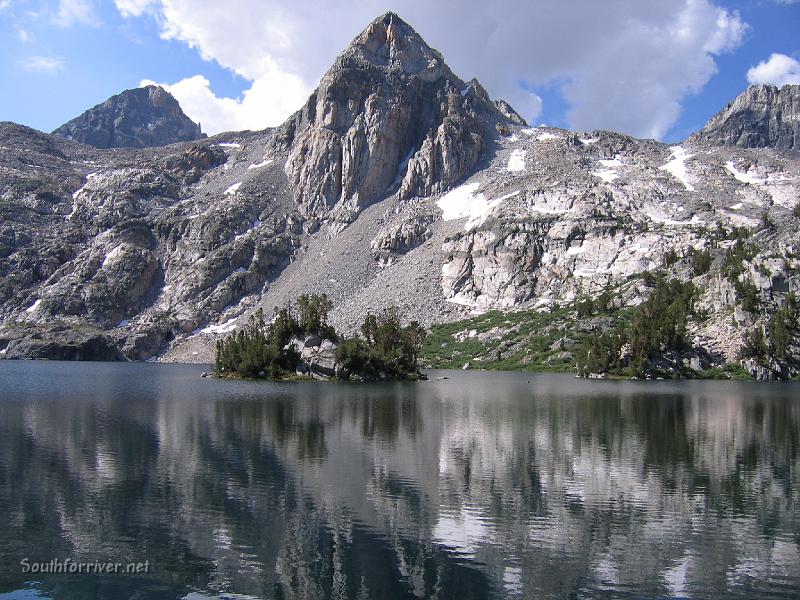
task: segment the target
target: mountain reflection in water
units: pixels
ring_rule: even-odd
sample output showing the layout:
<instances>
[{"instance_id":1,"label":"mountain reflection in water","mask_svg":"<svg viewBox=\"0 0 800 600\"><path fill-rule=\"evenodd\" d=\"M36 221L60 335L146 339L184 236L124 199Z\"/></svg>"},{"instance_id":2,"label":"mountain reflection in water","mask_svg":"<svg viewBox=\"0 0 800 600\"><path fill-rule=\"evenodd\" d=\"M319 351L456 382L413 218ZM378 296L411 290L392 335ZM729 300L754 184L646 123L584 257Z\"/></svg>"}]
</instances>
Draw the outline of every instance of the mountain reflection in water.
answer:
<instances>
[{"instance_id":1,"label":"mountain reflection in water","mask_svg":"<svg viewBox=\"0 0 800 600\"><path fill-rule=\"evenodd\" d=\"M800 504L798 500L798 435L800 431L800 385L721 382L587 382L564 376L477 372L449 373L450 380L398 384L258 383L199 379L200 367L141 364L0 363L0 515L6 524L0 545L0 598L178 598L253 597L257 598L716 597L797 597L800 593ZM70 558L77 561L151 561L149 575L34 575L22 573L20 559L35 561Z\"/></svg>"}]
</instances>

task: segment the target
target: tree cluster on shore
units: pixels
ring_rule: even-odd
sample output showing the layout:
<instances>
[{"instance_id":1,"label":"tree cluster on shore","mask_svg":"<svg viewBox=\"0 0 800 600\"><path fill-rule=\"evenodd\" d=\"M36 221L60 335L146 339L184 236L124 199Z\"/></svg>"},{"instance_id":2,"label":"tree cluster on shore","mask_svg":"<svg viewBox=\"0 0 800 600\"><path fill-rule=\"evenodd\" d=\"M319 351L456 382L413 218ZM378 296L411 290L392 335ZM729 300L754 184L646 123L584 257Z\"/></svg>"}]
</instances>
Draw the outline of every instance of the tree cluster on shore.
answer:
<instances>
[{"instance_id":1,"label":"tree cluster on shore","mask_svg":"<svg viewBox=\"0 0 800 600\"><path fill-rule=\"evenodd\" d=\"M644 377L653 369L654 362L666 353L683 351L687 348L686 331L689 318L694 314L694 301L698 291L692 283L673 279L657 278L654 282L654 288L647 300L636 308L629 323L620 323L603 332L590 334L576 353L578 373L583 377L593 373L606 373Z\"/></svg>"},{"instance_id":2,"label":"tree cluster on shore","mask_svg":"<svg viewBox=\"0 0 800 600\"><path fill-rule=\"evenodd\" d=\"M257 311L242 329L217 342L215 360L215 373L221 376L235 376L247 378L282 379L292 378L302 371L302 349L306 339L328 340L335 349L335 378L345 380L417 380L425 377L418 371L418 356L426 336L425 330L415 321L403 327L397 308L392 307L377 314L367 314L359 333L349 338L338 333L327 321L333 304L326 294L300 295L296 303L274 310L274 319L270 322L266 321L262 310Z\"/></svg>"}]
</instances>

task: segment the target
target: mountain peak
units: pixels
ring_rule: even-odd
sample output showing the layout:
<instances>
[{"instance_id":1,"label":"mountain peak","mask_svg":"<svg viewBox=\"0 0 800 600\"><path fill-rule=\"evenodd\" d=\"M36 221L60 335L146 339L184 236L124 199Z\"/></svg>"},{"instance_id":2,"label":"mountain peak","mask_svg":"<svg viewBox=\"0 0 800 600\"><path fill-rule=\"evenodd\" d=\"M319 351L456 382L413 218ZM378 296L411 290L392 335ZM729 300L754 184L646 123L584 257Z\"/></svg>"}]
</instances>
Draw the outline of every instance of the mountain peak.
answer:
<instances>
[{"instance_id":1,"label":"mountain peak","mask_svg":"<svg viewBox=\"0 0 800 600\"><path fill-rule=\"evenodd\" d=\"M695 141L705 142L717 145L734 146L747 148L772 147L787 150L800 150L800 85L785 85L781 88L771 85L760 84L750 86L732 102L711 118L705 127L691 138Z\"/></svg>"},{"instance_id":2,"label":"mountain peak","mask_svg":"<svg viewBox=\"0 0 800 600\"><path fill-rule=\"evenodd\" d=\"M429 45L413 28L394 13L388 12L371 22L338 57L302 110L292 117L284 127L285 135L279 138L290 150L286 172L301 210L312 220L322 220L331 211L336 222L350 223L364 207L386 194L396 193L402 198L435 194L450 188L470 173L491 139L517 121L511 117L511 111L501 111L475 79L469 85L452 73L440 53Z\"/></svg>"},{"instance_id":3,"label":"mountain peak","mask_svg":"<svg viewBox=\"0 0 800 600\"><path fill-rule=\"evenodd\" d=\"M53 131L54 135L100 148L140 148L166 145L183 141L192 141L203 137L200 127L185 115L176 99L160 86L150 85L143 87L126 90L97 105Z\"/></svg>"},{"instance_id":4,"label":"mountain peak","mask_svg":"<svg viewBox=\"0 0 800 600\"><path fill-rule=\"evenodd\" d=\"M396 70L411 74L417 75L426 80L431 81L444 77L457 79L446 65L440 53L434 49L405 21L394 12L388 12L374 20L358 35L338 58L334 68L353 67L368 65L388 70Z\"/></svg>"}]
</instances>

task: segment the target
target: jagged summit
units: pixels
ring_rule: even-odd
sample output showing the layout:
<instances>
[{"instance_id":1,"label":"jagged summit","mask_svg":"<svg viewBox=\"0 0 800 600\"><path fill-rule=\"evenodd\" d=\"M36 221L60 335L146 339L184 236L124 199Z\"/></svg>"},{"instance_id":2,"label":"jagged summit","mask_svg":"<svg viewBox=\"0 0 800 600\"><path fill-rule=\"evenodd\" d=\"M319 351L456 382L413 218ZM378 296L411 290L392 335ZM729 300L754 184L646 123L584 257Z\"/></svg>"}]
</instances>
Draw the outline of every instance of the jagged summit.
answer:
<instances>
[{"instance_id":1,"label":"jagged summit","mask_svg":"<svg viewBox=\"0 0 800 600\"><path fill-rule=\"evenodd\" d=\"M772 147L787 150L800 150L800 85L786 85L780 88L770 85L752 85L744 92L713 117L703 129L692 137L693 141L709 143L715 145L736 146L746 148Z\"/></svg>"},{"instance_id":2,"label":"jagged summit","mask_svg":"<svg viewBox=\"0 0 800 600\"><path fill-rule=\"evenodd\" d=\"M163 88L153 85L124 91L97 105L53 131L53 135L72 140L99 148L139 148L161 146L184 141L192 141L204 137L199 124L195 123L184 114L177 100Z\"/></svg>"},{"instance_id":3,"label":"jagged summit","mask_svg":"<svg viewBox=\"0 0 800 600\"><path fill-rule=\"evenodd\" d=\"M290 149L286 172L301 210L313 221L325 219L330 211L339 223L348 223L365 207L395 186L400 197L427 196L447 189L468 175L481 156L489 141L510 124L518 122L513 113L496 105L476 80L466 84L450 70L440 53L429 46L414 29L393 12L380 17L367 26L339 56L302 109L284 125L284 134L278 139Z\"/></svg>"},{"instance_id":4,"label":"jagged summit","mask_svg":"<svg viewBox=\"0 0 800 600\"><path fill-rule=\"evenodd\" d=\"M412 27L393 12L389 12L376 19L359 34L338 58L333 68L351 67L362 68L367 64L386 69L397 69L409 74L417 75L425 80L431 81L444 77L462 83L450 70L439 52L428 45L425 41Z\"/></svg>"}]
</instances>

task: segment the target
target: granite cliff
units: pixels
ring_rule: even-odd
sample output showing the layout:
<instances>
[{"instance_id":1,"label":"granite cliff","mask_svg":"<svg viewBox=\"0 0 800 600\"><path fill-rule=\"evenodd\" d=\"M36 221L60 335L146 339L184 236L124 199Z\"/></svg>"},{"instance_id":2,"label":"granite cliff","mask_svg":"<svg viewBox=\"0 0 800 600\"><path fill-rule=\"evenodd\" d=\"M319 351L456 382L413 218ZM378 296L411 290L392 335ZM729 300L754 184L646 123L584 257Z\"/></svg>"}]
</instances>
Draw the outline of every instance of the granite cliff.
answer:
<instances>
[{"instance_id":1,"label":"granite cliff","mask_svg":"<svg viewBox=\"0 0 800 600\"><path fill-rule=\"evenodd\" d=\"M746 148L757 148L770 147L779 149L796 150L800 149L800 85L786 85L780 88L770 85L752 85L741 95L711 119L707 125L691 139L698 142L705 142L715 145L736 146Z\"/></svg>"}]
</instances>

